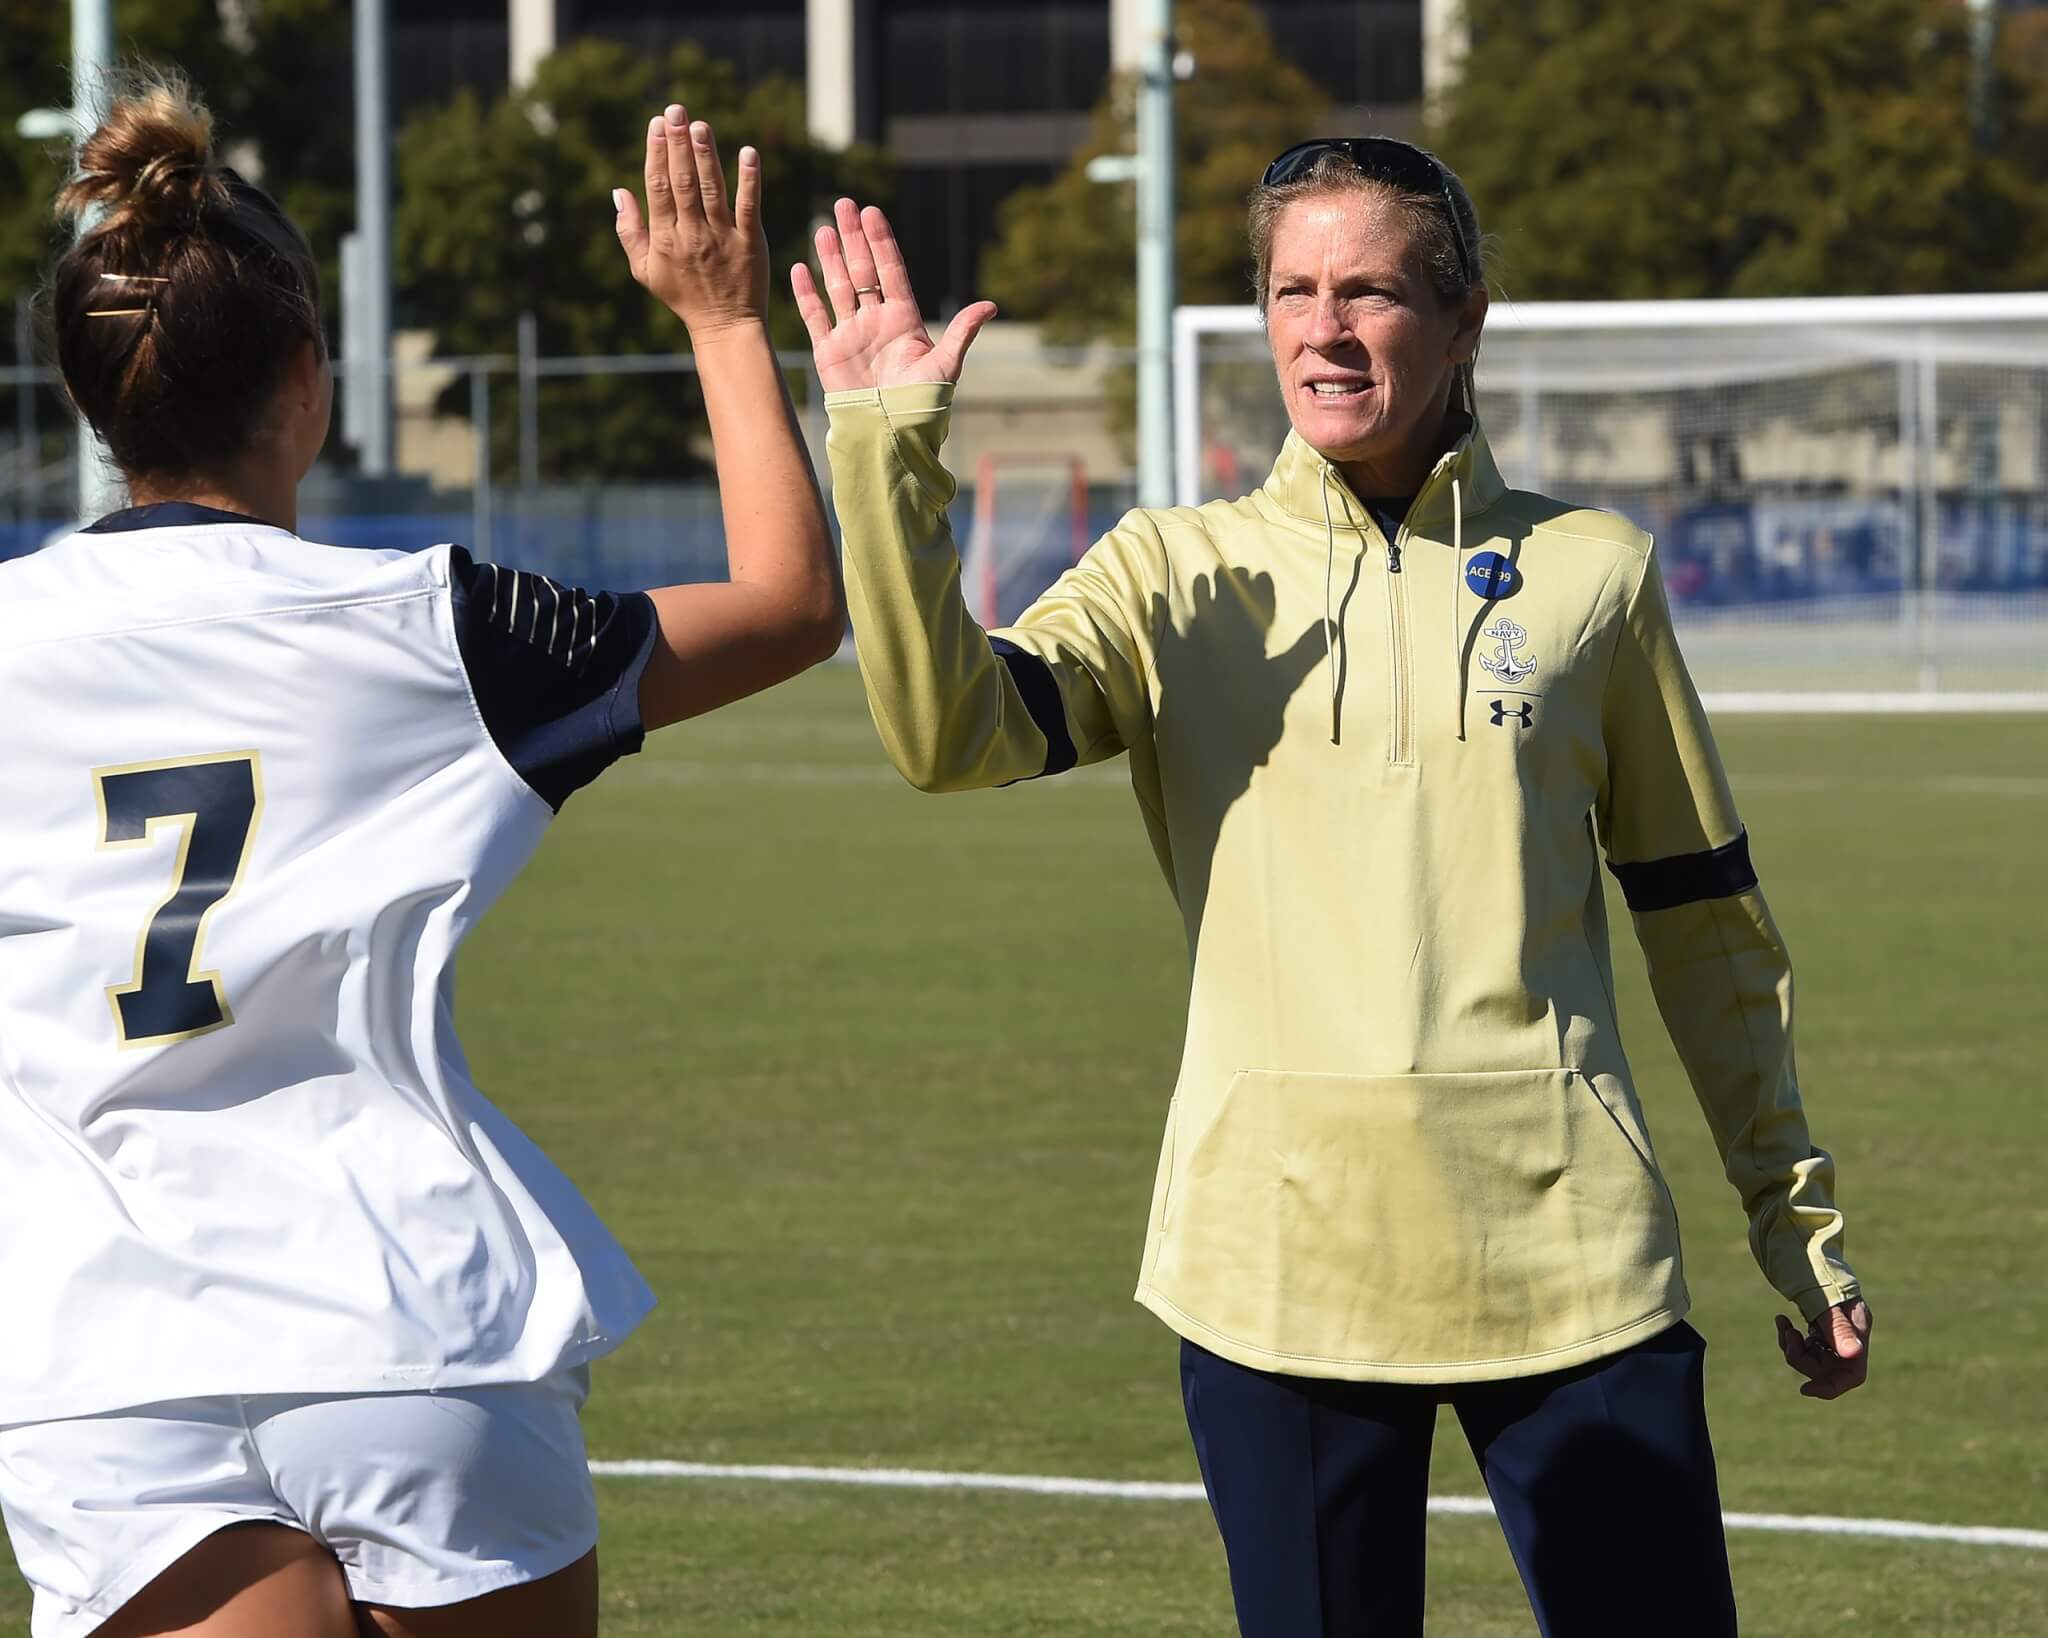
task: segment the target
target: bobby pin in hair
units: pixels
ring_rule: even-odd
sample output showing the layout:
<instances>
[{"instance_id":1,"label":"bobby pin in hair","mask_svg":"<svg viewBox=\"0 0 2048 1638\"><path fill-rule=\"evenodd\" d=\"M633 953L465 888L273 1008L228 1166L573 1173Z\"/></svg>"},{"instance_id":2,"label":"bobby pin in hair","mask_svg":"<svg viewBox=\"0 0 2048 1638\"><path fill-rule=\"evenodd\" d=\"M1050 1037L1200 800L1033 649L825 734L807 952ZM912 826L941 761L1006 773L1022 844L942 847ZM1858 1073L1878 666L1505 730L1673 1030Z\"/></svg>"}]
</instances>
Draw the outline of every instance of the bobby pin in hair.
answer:
<instances>
[{"instance_id":1,"label":"bobby pin in hair","mask_svg":"<svg viewBox=\"0 0 2048 1638\"><path fill-rule=\"evenodd\" d=\"M98 276L101 281L137 282L155 285L166 285L171 281L166 277L104 272ZM153 313L153 306L88 310L85 316L91 317L110 316L134 316Z\"/></svg>"}]
</instances>

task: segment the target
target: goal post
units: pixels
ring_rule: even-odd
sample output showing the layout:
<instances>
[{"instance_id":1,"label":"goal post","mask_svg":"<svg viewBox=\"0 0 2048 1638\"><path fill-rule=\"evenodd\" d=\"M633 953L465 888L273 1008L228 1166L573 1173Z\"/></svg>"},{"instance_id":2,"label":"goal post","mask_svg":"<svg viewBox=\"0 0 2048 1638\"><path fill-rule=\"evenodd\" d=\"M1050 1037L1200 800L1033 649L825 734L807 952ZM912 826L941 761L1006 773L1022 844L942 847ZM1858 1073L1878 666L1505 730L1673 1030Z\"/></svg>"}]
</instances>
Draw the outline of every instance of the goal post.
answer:
<instances>
[{"instance_id":1,"label":"goal post","mask_svg":"<svg viewBox=\"0 0 2048 1638\"><path fill-rule=\"evenodd\" d=\"M1494 305L1477 367L1481 417L1508 482L1625 514L1656 535L1688 661L1716 708L1786 710L2048 710L2048 294ZM1182 307L1175 328L1176 490L1183 505L1238 492L1259 481L1288 430L1258 315L1252 307Z\"/></svg>"},{"instance_id":2,"label":"goal post","mask_svg":"<svg viewBox=\"0 0 2048 1638\"><path fill-rule=\"evenodd\" d=\"M1092 541L1085 461L1070 454L993 451L982 454L977 463L971 526L962 564L964 594L976 620L986 628L1009 623L1065 569L1080 561Z\"/></svg>"}]
</instances>

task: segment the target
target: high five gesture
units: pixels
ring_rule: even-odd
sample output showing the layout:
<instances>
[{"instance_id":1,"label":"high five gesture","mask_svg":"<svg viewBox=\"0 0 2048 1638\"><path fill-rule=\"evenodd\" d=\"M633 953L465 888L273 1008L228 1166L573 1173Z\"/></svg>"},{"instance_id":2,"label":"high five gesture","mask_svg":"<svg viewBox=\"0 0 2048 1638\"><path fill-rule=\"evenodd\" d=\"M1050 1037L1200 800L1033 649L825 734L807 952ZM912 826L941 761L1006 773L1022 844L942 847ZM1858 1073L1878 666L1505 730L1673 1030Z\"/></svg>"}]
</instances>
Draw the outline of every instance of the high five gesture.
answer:
<instances>
[{"instance_id":1,"label":"high five gesture","mask_svg":"<svg viewBox=\"0 0 2048 1638\"><path fill-rule=\"evenodd\" d=\"M959 381L967 348L996 311L994 303L977 301L956 314L937 343L933 343L920 313L900 249L883 211L842 198L835 204L835 225L820 226L815 239L830 312L807 265L799 263L791 269L792 293L812 341L817 372L826 391Z\"/></svg>"},{"instance_id":2,"label":"high five gesture","mask_svg":"<svg viewBox=\"0 0 2048 1638\"><path fill-rule=\"evenodd\" d=\"M743 146L738 153L739 181L731 200L710 124L690 121L684 106L673 104L649 122L645 158L646 215L629 189L615 189L616 229L634 278L678 316L696 337L738 324L758 323L765 317L769 253L760 216L761 169L758 151Z\"/></svg>"},{"instance_id":3,"label":"high five gesture","mask_svg":"<svg viewBox=\"0 0 2048 1638\"><path fill-rule=\"evenodd\" d=\"M834 554L814 476L766 323L768 251L761 219L761 165L755 149L739 150L737 190L730 197L711 127L674 104L648 123L645 160L646 210L627 188L613 190L617 233L635 279L687 325L714 448L730 575L728 582L663 587L650 592L662 629L640 684L641 717L648 728L690 717L779 682L837 650L844 616Z\"/></svg>"}]
</instances>

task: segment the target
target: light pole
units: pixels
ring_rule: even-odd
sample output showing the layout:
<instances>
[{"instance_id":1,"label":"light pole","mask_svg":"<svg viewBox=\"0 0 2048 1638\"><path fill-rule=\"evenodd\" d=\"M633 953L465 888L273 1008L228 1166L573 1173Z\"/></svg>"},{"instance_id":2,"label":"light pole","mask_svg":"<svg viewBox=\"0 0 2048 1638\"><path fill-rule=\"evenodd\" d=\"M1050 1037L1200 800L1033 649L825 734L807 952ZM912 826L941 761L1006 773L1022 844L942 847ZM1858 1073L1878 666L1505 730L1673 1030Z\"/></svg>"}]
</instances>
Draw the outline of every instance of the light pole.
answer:
<instances>
[{"instance_id":1,"label":"light pole","mask_svg":"<svg viewBox=\"0 0 2048 1638\"><path fill-rule=\"evenodd\" d=\"M68 110L37 109L23 115L16 126L19 134L34 141L64 138L81 141L97 127L105 111L105 79L111 56L111 0L72 0L72 100ZM89 521L115 509L124 497L124 485L101 442L81 415L77 421L78 439L76 506L79 522ZM89 214L79 222L80 237L92 226L93 214Z\"/></svg>"},{"instance_id":2,"label":"light pole","mask_svg":"<svg viewBox=\"0 0 2048 1638\"><path fill-rule=\"evenodd\" d=\"M1174 198L1175 193L1174 58L1171 0L1149 0L1137 112L1137 190L1139 504L1162 509L1173 505L1171 332L1176 293Z\"/></svg>"},{"instance_id":3,"label":"light pole","mask_svg":"<svg viewBox=\"0 0 2048 1638\"><path fill-rule=\"evenodd\" d=\"M1971 23L1971 42L1970 123L1973 140L1980 151L1989 151L1994 144L1995 132L1992 87L1992 62L1997 30L1997 0L1967 0Z\"/></svg>"},{"instance_id":4,"label":"light pole","mask_svg":"<svg viewBox=\"0 0 2048 1638\"><path fill-rule=\"evenodd\" d=\"M1137 71L1136 154L1099 156L1086 166L1087 178L1098 183L1137 183L1138 411L1138 502L1145 507L1169 507L1174 501L1171 357L1173 314L1177 297L1174 206L1175 176L1174 85L1192 73L1192 63L1175 50L1172 33L1172 0L1144 0Z\"/></svg>"},{"instance_id":5,"label":"light pole","mask_svg":"<svg viewBox=\"0 0 2048 1638\"><path fill-rule=\"evenodd\" d=\"M349 277L346 303L344 437L356 449L362 474L384 476L392 467L391 277L387 4L385 0L355 0L353 11L357 228L343 254Z\"/></svg>"},{"instance_id":6,"label":"light pole","mask_svg":"<svg viewBox=\"0 0 2048 1638\"><path fill-rule=\"evenodd\" d=\"M1145 62L1139 73L1139 506L1174 505L1174 296L1179 283L1174 268L1174 0L1149 0L1145 17Z\"/></svg>"}]
</instances>

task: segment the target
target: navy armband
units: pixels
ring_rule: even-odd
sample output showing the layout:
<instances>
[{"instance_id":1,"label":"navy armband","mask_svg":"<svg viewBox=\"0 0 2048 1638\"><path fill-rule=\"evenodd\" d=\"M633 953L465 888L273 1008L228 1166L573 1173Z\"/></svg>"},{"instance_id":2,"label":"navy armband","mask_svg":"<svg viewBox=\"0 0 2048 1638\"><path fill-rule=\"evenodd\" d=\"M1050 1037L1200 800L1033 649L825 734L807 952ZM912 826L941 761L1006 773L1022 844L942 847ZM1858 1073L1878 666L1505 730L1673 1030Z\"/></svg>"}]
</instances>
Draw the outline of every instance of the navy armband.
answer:
<instances>
[{"instance_id":1,"label":"navy armband","mask_svg":"<svg viewBox=\"0 0 2048 1638\"><path fill-rule=\"evenodd\" d=\"M1637 863L1607 865L1620 884L1631 912L1640 913L1672 908L1699 901L1733 896L1757 887L1758 879L1750 861L1746 829L1728 844L1710 850Z\"/></svg>"},{"instance_id":2,"label":"navy armband","mask_svg":"<svg viewBox=\"0 0 2048 1638\"><path fill-rule=\"evenodd\" d=\"M1004 638L990 637L990 647L1009 672L1031 718L1048 743L1045 765L1035 779L1066 772L1076 766L1077 754L1066 719L1062 695L1050 666L1042 657Z\"/></svg>"}]
</instances>

